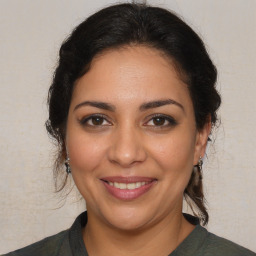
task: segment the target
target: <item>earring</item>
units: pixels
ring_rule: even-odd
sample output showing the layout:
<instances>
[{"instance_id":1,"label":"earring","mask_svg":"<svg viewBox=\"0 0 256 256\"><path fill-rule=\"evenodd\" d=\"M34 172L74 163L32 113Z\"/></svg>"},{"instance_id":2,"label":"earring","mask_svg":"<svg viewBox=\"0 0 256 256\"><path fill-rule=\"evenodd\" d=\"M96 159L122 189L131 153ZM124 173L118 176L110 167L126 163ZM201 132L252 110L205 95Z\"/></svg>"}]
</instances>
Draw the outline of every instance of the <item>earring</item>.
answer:
<instances>
[{"instance_id":1,"label":"earring","mask_svg":"<svg viewBox=\"0 0 256 256\"><path fill-rule=\"evenodd\" d=\"M202 172L201 174L203 162L201 155L199 159L199 160L197 164L197 165L194 166L193 171L195 179L195 184L199 184L199 181L202 180Z\"/></svg>"},{"instance_id":2,"label":"earring","mask_svg":"<svg viewBox=\"0 0 256 256\"><path fill-rule=\"evenodd\" d=\"M71 172L71 168L69 163L69 159L70 160L68 156L67 157L67 158L65 162L66 170L67 174L70 174Z\"/></svg>"},{"instance_id":3,"label":"earring","mask_svg":"<svg viewBox=\"0 0 256 256\"><path fill-rule=\"evenodd\" d=\"M200 172L202 169L203 161L201 155L198 162L199 163L195 166L197 166Z\"/></svg>"}]
</instances>

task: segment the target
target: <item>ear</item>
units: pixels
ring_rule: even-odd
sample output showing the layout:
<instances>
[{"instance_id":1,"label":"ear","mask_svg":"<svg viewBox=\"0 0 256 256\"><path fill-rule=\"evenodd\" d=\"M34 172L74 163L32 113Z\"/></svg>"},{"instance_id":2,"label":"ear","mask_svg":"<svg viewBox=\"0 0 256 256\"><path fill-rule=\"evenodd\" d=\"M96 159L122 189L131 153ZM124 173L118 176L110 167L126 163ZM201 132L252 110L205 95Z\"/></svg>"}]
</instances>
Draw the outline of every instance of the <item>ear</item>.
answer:
<instances>
[{"instance_id":1,"label":"ear","mask_svg":"<svg viewBox=\"0 0 256 256\"><path fill-rule=\"evenodd\" d=\"M197 130L195 146L194 159L194 165L197 165L199 160L200 156L203 158L205 154L207 144L209 135L210 135L211 129L211 118L209 117L207 122L202 129L198 130Z\"/></svg>"}]
</instances>

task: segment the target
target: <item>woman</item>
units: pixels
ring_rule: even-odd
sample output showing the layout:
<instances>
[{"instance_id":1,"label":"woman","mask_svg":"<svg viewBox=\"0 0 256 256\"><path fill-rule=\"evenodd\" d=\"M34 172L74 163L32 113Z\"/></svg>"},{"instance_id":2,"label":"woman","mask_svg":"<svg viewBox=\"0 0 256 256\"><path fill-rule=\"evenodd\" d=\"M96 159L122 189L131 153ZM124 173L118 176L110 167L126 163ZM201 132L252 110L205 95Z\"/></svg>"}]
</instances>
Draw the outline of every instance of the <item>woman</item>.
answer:
<instances>
[{"instance_id":1,"label":"woman","mask_svg":"<svg viewBox=\"0 0 256 256\"><path fill-rule=\"evenodd\" d=\"M49 133L59 144L59 156L56 162L56 175L63 175L62 165L66 165L66 177L58 190L64 189L68 174L72 176L78 189L86 202L87 211L79 216L70 229L7 255L98 255L233 255L254 255L256 254L240 246L210 233L199 224L205 225L208 221L208 215L204 202L201 171L207 143L212 127L218 122L216 113L221 101L215 86L217 72L206 51L203 43L193 30L176 16L167 10L136 4L121 4L106 8L91 16L77 27L61 47L59 63L49 93L49 119L46 124ZM182 214L183 196L187 200L196 216Z\"/></svg>"}]
</instances>

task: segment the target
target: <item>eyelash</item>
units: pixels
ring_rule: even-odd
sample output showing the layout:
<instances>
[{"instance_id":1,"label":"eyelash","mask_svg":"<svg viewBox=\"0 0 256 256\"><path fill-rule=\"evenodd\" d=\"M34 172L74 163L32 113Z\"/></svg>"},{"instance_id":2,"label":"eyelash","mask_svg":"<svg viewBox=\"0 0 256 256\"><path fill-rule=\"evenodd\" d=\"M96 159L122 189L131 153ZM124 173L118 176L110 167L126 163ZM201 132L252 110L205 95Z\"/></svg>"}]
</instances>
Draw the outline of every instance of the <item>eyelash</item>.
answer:
<instances>
[{"instance_id":1,"label":"eyelash","mask_svg":"<svg viewBox=\"0 0 256 256\"><path fill-rule=\"evenodd\" d=\"M152 127L158 129L169 127L173 127L177 125L178 124L176 120L173 117L161 114L157 114L150 116L149 120L142 125ZM103 126L111 126L112 124L105 115L99 114L94 114L79 120L79 123L83 126L85 126L95 128L99 128ZM89 122L92 122L93 118L100 118L101 121L106 122L108 123L106 124L101 124L97 125L92 123L90 125ZM164 123L163 125L157 125L151 124L153 125L148 125L149 122L153 122L158 118L163 119ZM165 123L168 122L168 124Z\"/></svg>"},{"instance_id":2,"label":"eyelash","mask_svg":"<svg viewBox=\"0 0 256 256\"><path fill-rule=\"evenodd\" d=\"M106 116L101 114L93 114L95 115L91 115L80 120L79 121L82 126L95 127L100 126L98 127L103 126L111 126L111 123L108 121ZM105 124L101 125L103 124L97 125L93 124L89 124L89 120L90 121L92 122L93 118L98 118L103 119L103 122L106 122L106 120L108 124L106 125L107 124L103 125Z\"/></svg>"},{"instance_id":3,"label":"eyelash","mask_svg":"<svg viewBox=\"0 0 256 256\"><path fill-rule=\"evenodd\" d=\"M159 114L155 114L149 117L151 118L144 124L147 124L144 126L149 126L159 129L169 127L173 127L177 125L178 124L176 120L172 117L167 115ZM164 123L168 122L168 124L160 125L161 126L153 125L147 125L149 122L155 122L153 121L157 119L158 118L160 118L164 120Z\"/></svg>"}]
</instances>

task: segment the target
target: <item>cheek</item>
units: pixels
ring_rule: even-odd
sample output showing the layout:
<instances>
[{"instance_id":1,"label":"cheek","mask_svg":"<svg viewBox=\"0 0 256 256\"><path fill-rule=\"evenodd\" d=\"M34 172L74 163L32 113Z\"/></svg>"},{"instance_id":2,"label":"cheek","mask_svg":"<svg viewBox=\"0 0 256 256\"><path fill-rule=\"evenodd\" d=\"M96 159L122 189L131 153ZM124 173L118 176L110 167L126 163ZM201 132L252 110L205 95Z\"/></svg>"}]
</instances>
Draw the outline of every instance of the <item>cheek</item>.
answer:
<instances>
[{"instance_id":1,"label":"cheek","mask_svg":"<svg viewBox=\"0 0 256 256\"><path fill-rule=\"evenodd\" d=\"M150 144L155 146L151 148L151 153L158 165L164 170L166 175L178 176L185 173L190 174L193 167L193 163L195 147L194 138L188 133L178 133L171 136L166 137L161 140L156 141Z\"/></svg>"},{"instance_id":2,"label":"cheek","mask_svg":"<svg viewBox=\"0 0 256 256\"><path fill-rule=\"evenodd\" d=\"M68 134L67 140L70 159L70 164L73 172L79 172L85 175L90 172L97 168L105 158L106 154L106 150L104 141L98 139L93 136L86 136L85 133L77 132L74 130Z\"/></svg>"}]
</instances>

